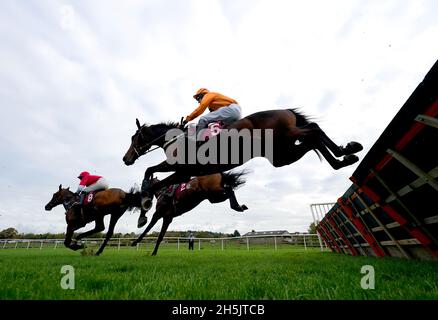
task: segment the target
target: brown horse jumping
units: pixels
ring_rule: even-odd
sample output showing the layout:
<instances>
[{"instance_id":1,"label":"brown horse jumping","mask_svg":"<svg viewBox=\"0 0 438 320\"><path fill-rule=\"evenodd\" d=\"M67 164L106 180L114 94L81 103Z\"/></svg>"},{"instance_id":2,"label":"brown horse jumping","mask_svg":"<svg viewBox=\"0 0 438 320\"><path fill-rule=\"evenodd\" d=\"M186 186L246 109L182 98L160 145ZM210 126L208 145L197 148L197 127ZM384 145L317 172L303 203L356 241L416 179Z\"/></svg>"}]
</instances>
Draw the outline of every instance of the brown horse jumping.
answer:
<instances>
[{"instance_id":1,"label":"brown horse jumping","mask_svg":"<svg viewBox=\"0 0 438 320\"><path fill-rule=\"evenodd\" d=\"M362 150L361 144L354 142L350 142L344 147L336 145L322 130L316 123L310 122L308 118L294 109L285 110L273 110L254 113L223 128L226 129L248 129L251 133L251 140L257 139L253 134L254 129L264 130L269 129L273 131L273 158L271 162L274 167L281 167L295 162L311 150L318 150L334 170L353 164L360 159L354 154ZM216 163L202 164L198 162L194 164L180 163L170 163L166 160L159 164L148 168L145 173L142 185L143 206L147 211L152 205L152 195L161 188L186 181L192 176L207 175L226 171L244 164L248 159L240 157L238 162ZM131 165L141 155L147 153L153 144L163 148L167 147L165 137L166 131L180 127L178 123L164 123L148 126L140 126L137 119L138 130L132 137L130 146L123 159L125 165ZM151 178L154 172L171 172L175 173L158 183L151 183ZM241 142L236 150L232 151L241 154L245 146ZM221 134L214 137L218 140ZM336 157L344 157L341 161Z\"/></svg>"},{"instance_id":2,"label":"brown horse jumping","mask_svg":"<svg viewBox=\"0 0 438 320\"><path fill-rule=\"evenodd\" d=\"M69 190L69 188L64 189L59 184L59 190L53 194L52 199L45 205L45 210L49 211L62 203L66 211L66 215L67 229L64 244L66 247L75 251L84 248L83 244L77 244L77 241L98 232L105 230L104 217L109 214L111 215L109 227L104 240L100 247L96 253L97 256L102 253L107 243L113 234L115 226L120 217L127 211L141 206L141 197L140 192L133 192L127 193L120 189L113 188L106 190L97 192L94 197L92 204L83 207L85 219L85 223L81 218L77 206L71 205L78 200L78 195ZM74 231L84 227L86 224L95 221L95 228L86 232L80 234L72 241Z\"/></svg>"},{"instance_id":3,"label":"brown horse jumping","mask_svg":"<svg viewBox=\"0 0 438 320\"><path fill-rule=\"evenodd\" d=\"M143 239L143 238L157 222L161 217L163 220L161 230L154 249L151 255L156 255L160 244L170 224L174 218L183 214L193 209L206 199L212 203L219 203L229 199L231 208L239 212L247 209L245 205L238 204L233 192L230 197L230 190L232 191L237 187L245 183L242 177L245 173L223 173L197 177L189 181L180 192L170 195L166 195L166 188L159 190L155 195L157 199L156 210L149 224L139 238L132 243L133 247ZM155 178L152 180L156 183L160 181Z\"/></svg>"}]
</instances>

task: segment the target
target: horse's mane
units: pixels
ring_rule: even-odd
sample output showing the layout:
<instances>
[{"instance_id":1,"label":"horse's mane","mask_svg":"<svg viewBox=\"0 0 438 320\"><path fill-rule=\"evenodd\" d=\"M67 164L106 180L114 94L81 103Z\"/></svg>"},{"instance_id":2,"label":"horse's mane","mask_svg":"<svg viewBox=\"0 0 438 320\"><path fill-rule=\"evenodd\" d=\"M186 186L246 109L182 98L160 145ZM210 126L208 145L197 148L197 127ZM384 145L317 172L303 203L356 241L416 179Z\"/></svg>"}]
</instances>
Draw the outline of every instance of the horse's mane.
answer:
<instances>
[{"instance_id":1,"label":"horse's mane","mask_svg":"<svg viewBox=\"0 0 438 320\"><path fill-rule=\"evenodd\" d=\"M68 188L62 188L62 190L66 192L70 195L74 195L74 192L69 189L71 187L66 187Z\"/></svg>"},{"instance_id":2,"label":"horse's mane","mask_svg":"<svg viewBox=\"0 0 438 320\"><path fill-rule=\"evenodd\" d=\"M168 122L161 122L155 125L157 126L161 126L174 128L178 128L180 124L176 122L170 121L166 121Z\"/></svg>"},{"instance_id":3,"label":"horse's mane","mask_svg":"<svg viewBox=\"0 0 438 320\"><path fill-rule=\"evenodd\" d=\"M155 124L151 124L145 123L142 125L141 124L141 128L146 127L151 127L160 128L164 127L166 129L173 128L177 128L181 125L177 122L169 121L166 121Z\"/></svg>"}]
</instances>

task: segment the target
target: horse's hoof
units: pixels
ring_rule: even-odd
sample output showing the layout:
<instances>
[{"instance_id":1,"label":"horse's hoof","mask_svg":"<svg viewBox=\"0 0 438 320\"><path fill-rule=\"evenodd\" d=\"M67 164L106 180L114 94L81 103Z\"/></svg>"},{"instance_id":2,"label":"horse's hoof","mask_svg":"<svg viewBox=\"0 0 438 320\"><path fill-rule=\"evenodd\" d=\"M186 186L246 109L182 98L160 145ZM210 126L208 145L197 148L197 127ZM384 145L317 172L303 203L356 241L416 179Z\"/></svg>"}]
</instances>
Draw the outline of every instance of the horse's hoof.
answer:
<instances>
[{"instance_id":1,"label":"horse's hoof","mask_svg":"<svg viewBox=\"0 0 438 320\"><path fill-rule=\"evenodd\" d=\"M143 199L141 205L143 210L147 212L148 211L151 209L153 203L151 198L147 197Z\"/></svg>"},{"instance_id":2,"label":"horse's hoof","mask_svg":"<svg viewBox=\"0 0 438 320\"><path fill-rule=\"evenodd\" d=\"M240 207L244 210L242 211L248 210L248 207L246 205L243 205Z\"/></svg>"},{"instance_id":3,"label":"horse's hoof","mask_svg":"<svg viewBox=\"0 0 438 320\"><path fill-rule=\"evenodd\" d=\"M343 149L345 155L351 155L360 151L363 150L363 146L360 143L352 141L353 142L349 142Z\"/></svg>"},{"instance_id":4,"label":"horse's hoof","mask_svg":"<svg viewBox=\"0 0 438 320\"><path fill-rule=\"evenodd\" d=\"M147 217L145 216L141 216L140 218L139 216L138 223L137 227L140 228L146 225L147 221Z\"/></svg>"},{"instance_id":5,"label":"horse's hoof","mask_svg":"<svg viewBox=\"0 0 438 320\"><path fill-rule=\"evenodd\" d=\"M343 166L348 166L353 164L359 161L359 158L355 155L345 155L342 162Z\"/></svg>"}]
</instances>

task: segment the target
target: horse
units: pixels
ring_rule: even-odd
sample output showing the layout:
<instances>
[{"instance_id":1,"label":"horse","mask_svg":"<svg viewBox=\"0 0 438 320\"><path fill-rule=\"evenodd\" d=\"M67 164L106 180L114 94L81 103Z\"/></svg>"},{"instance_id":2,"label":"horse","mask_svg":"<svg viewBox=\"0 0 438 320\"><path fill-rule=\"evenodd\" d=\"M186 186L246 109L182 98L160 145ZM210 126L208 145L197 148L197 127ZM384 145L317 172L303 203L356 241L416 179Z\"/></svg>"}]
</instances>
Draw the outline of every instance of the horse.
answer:
<instances>
[{"instance_id":1,"label":"horse","mask_svg":"<svg viewBox=\"0 0 438 320\"><path fill-rule=\"evenodd\" d=\"M77 241L98 232L105 230L104 217L109 214L111 215L108 231L103 242L95 255L100 255L113 234L115 226L120 217L128 210L141 207L141 197L140 192L126 192L120 189L114 188L96 192L91 204L83 206L85 222L77 211L81 208L71 205L78 200L78 195L69 190L69 188L63 188L60 184L58 191L53 194L52 198L45 206L45 210L49 211L62 203L66 211L66 216L67 228L64 243L66 247L75 251L84 248L83 244L77 244ZM72 242L73 232L83 227L87 224L94 221L95 223L94 229L84 232L76 236Z\"/></svg>"},{"instance_id":2,"label":"horse","mask_svg":"<svg viewBox=\"0 0 438 320\"><path fill-rule=\"evenodd\" d=\"M246 182L241 178L245 173L244 171L237 173L221 173L205 176L199 176L192 179L185 184L181 184L176 188L172 186L173 193L167 194L166 186L154 195L157 199L156 210L152 217L150 222L144 231L131 245L136 246L156 223L162 218L163 222L152 256L156 255L160 244L170 224L174 218L187 212L199 205L202 201L207 200L212 203L219 203L229 199L231 208L240 212L248 208L244 205L239 205L234 195L230 198L230 190L232 191L239 186ZM154 184L159 182L158 178L153 178Z\"/></svg>"},{"instance_id":3,"label":"horse","mask_svg":"<svg viewBox=\"0 0 438 320\"><path fill-rule=\"evenodd\" d=\"M282 110L272 110L257 112L223 127L229 130L234 129L238 132L244 128L252 132L250 138L252 143L257 138L254 134L256 128L265 131L272 130L272 147L273 155L271 163L275 168L291 164L297 161L310 151L315 150L319 156L318 151L326 159L332 168L336 170L356 163L359 159L355 154L363 149L361 144L353 141L348 143L345 147L339 146L331 140L317 124L295 109L284 109ZM197 158L195 164L183 163L172 163L166 160L159 164L148 168L145 172L141 190L144 197L142 201L142 207L147 211L152 205L152 195L161 188L186 181L192 176L207 175L226 171L242 165L255 156L251 154L249 158L239 157L237 162L213 163L201 164ZM123 158L125 165L132 165L137 158L148 152L153 145L164 149L170 146L164 137L169 130L180 128L180 124L174 122L162 123L155 125L141 125L136 118L137 130L131 138L131 144ZM152 183L151 177L156 172L175 172L159 182ZM241 154L244 147L243 143L239 143L237 151ZM220 133L214 137L217 142L221 135ZM342 161L334 157L343 157Z\"/></svg>"},{"instance_id":4,"label":"horse","mask_svg":"<svg viewBox=\"0 0 438 320\"><path fill-rule=\"evenodd\" d=\"M216 174L211 177L205 177L207 176L200 177L200 181L207 183L209 181L216 182L216 189L223 191L218 186L221 181L217 181L218 177L222 177L222 186L223 190L229 199L231 208L236 211L241 212L248 209L245 205L239 206L236 196L234 192L234 179L238 178L235 174L225 173L220 176ZM131 158L132 164L140 157L144 154L139 153L134 146L132 149L138 157ZM162 128L167 132L166 127L179 127L179 124L174 123L170 123L166 124L162 124ZM144 219L142 214L139 219L138 227L141 227L145 224L140 221ZM141 127L139 121L136 118L136 124L139 130ZM164 135L161 142L157 142L161 145L165 145ZM239 176L247 173L242 171ZM156 179L153 181L157 182L160 180ZM210 200L211 203L217 203L215 202ZM197 206L198 202L193 207L193 208ZM145 148L142 145L141 148ZM224 200L218 202L226 201Z\"/></svg>"}]
</instances>

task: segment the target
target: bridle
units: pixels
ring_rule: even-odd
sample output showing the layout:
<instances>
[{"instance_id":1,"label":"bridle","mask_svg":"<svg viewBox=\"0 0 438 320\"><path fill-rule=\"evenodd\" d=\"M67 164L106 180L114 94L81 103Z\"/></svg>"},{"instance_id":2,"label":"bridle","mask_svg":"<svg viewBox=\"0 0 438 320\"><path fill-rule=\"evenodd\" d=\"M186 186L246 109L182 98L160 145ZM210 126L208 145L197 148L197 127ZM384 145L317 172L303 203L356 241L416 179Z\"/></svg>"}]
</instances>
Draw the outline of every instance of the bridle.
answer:
<instances>
[{"instance_id":1,"label":"bridle","mask_svg":"<svg viewBox=\"0 0 438 320\"><path fill-rule=\"evenodd\" d=\"M155 142L166 136L166 133L164 133L150 142L143 146L139 147L132 146L133 149L137 156L138 157L139 157L146 154L161 148L161 146L156 146L155 148L149 149ZM143 127L143 126L138 129L138 133L139 133L141 138L144 139L144 136L141 130ZM162 146L164 149L168 144L169 146L169 142L172 142L173 139L169 141Z\"/></svg>"},{"instance_id":2,"label":"bridle","mask_svg":"<svg viewBox=\"0 0 438 320\"><path fill-rule=\"evenodd\" d=\"M133 149L137 156L138 157L156 150L157 149L161 147L159 146L154 147L156 148L149 149L154 143L162 138L167 134L165 133L156 138L147 144L143 146L137 148L134 146L132 146ZM141 131L141 129L139 129L139 132L142 139L144 139L144 137ZM145 149L146 149L146 151L142 151Z\"/></svg>"}]
</instances>

